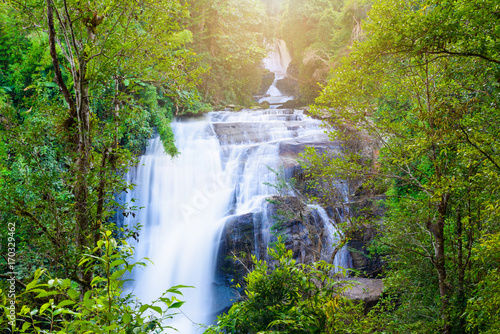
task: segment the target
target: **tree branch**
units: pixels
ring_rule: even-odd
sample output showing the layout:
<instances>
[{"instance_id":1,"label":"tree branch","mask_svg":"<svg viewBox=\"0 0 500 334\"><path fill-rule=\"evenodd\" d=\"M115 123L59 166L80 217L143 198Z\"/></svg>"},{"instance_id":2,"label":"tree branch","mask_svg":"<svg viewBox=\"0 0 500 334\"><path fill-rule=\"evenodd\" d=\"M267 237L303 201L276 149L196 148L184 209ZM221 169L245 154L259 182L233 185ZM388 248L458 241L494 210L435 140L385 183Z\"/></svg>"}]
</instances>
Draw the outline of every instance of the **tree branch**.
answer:
<instances>
[{"instance_id":1,"label":"tree branch","mask_svg":"<svg viewBox=\"0 0 500 334\"><path fill-rule=\"evenodd\" d=\"M500 171L500 166L496 163L492 157L485 152L475 144L471 141L466 131L460 126L458 127L465 136L466 141L472 146L475 148L487 159Z\"/></svg>"},{"instance_id":2,"label":"tree branch","mask_svg":"<svg viewBox=\"0 0 500 334\"><path fill-rule=\"evenodd\" d=\"M59 86L64 97L69 106L70 110L76 110L75 103L63 79L57 54L56 49L55 34L56 36L53 17L53 13L52 0L46 0L47 8L47 18L49 37L49 45L50 53L54 67L55 81Z\"/></svg>"},{"instance_id":3,"label":"tree branch","mask_svg":"<svg viewBox=\"0 0 500 334\"><path fill-rule=\"evenodd\" d=\"M500 64L500 61L486 56L478 53L470 52L454 52L443 49L444 50L436 51L426 51L428 52L426 53L439 55L440 54L444 54L456 56L469 57L476 57L480 58L489 62L492 62L496 64Z\"/></svg>"},{"instance_id":4,"label":"tree branch","mask_svg":"<svg viewBox=\"0 0 500 334\"><path fill-rule=\"evenodd\" d=\"M57 239L48 231L47 227L42 224L33 214L22 208L14 203L13 203L4 197L3 198L6 202L10 202L14 207L17 212L22 216L28 217L30 219L40 228L43 230L43 231L52 242L55 246L61 247L61 245Z\"/></svg>"},{"instance_id":5,"label":"tree branch","mask_svg":"<svg viewBox=\"0 0 500 334\"><path fill-rule=\"evenodd\" d=\"M24 288L25 290L26 286L23 282L18 279L14 277L15 283L20 286ZM0 278L8 279L12 279L13 277L9 275L4 274L0 274Z\"/></svg>"}]
</instances>

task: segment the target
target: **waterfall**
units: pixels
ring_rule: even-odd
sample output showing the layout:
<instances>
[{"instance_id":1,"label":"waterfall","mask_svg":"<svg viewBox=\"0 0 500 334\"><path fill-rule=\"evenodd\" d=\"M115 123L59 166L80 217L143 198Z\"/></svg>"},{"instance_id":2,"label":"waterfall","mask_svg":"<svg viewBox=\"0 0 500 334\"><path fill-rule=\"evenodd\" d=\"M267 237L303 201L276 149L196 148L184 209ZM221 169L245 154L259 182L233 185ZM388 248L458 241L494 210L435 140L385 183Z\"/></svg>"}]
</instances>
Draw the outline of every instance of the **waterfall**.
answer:
<instances>
[{"instance_id":1,"label":"waterfall","mask_svg":"<svg viewBox=\"0 0 500 334\"><path fill-rule=\"evenodd\" d=\"M151 139L145 153L137 166L128 173L128 180L137 186L127 196L127 201L138 207L144 207L133 217L129 215L124 221L129 227L139 223L143 225L136 248L137 260L147 256L154 263L145 268L139 268L133 273L135 284L129 288L142 302L151 302L172 285L194 285L195 289L184 289L182 314L176 316L170 325L183 334L196 333L199 323L208 324L214 320L214 314L222 309L221 303L228 305L228 297L224 297L222 289L217 290L215 275L218 247L224 226L238 217L249 217L255 227L255 245L265 249L269 240L270 215L266 198L275 193L276 189L268 185L276 182L276 175L270 168L276 169L283 165L287 168L297 167L296 154L308 144L325 148L332 146L320 125L321 121L310 118L299 111L270 109L266 110L231 112L211 112L194 119L178 119L172 123L176 144L181 154L173 159L166 155L158 137ZM328 218L324 209L318 208L319 216ZM255 249L256 255L263 250Z\"/></svg>"},{"instance_id":2,"label":"waterfall","mask_svg":"<svg viewBox=\"0 0 500 334\"><path fill-rule=\"evenodd\" d=\"M195 289L183 289L184 299L189 302L183 310L186 316L176 316L174 322L168 324L178 329L180 333L194 333L196 328L189 319L202 323L207 323L206 307L210 304L210 285L213 274L215 253L213 247L217 233L223 225L222 218L228 209L232 191L223 171L220 155L220 147L209 120L196 120L198 121L174 122L173 127L177 146L181 153L177 158L173 159L166 155L159 137L151 139L145 153L140 159L138 166L130 173L129 178L138 187L129 194L129 203L132 198L136 199L133 205L146 208L139 210L135 219L129 216L126 223L131 226L138 222L144 225L140 233L139 241L136 245L136 259L149 258L153 263L143 270L138 267L134 274L135 286L132 291L142 302L149 302L156 299L166 290L172 286L181 284L195 286Z\"/></svg>"},{"instance_id":3,"label":"waterfall","mask_svg":"<svg viewBox=\"0 0 500 334\"><path fill-rule=\"evenodd\" d=\"M277 81L285 79L288 67L291 61L291 57L284 40L276 40L273 44L271 50L268 55L264 60L264 67L274 73L275 77L271 85L267 91L266 96L260 99L259 104L265 101L269 102L271 108L276 108L280 105L294 98L293 96L285 96L277 87Z\"/></svg>"}]
</instances>

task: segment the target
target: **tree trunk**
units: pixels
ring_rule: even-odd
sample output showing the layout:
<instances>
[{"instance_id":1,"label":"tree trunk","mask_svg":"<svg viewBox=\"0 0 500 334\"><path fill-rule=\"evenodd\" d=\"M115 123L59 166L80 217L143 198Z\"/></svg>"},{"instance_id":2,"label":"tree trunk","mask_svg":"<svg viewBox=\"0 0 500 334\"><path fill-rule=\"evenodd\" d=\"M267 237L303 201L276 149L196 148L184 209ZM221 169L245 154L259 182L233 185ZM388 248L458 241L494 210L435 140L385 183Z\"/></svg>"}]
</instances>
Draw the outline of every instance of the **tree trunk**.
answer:
<instances>
[{"instance_id":1,"label":"tree trunk","mask_svg":"<svg viewBox=\"0 0 500 334\"><path fill-rule=\"evenodd\" d=\"M451 333L449 310L449 286L447 282L446 262L445 255L445 239L444 230L448 198L449 194L443 195L439 204L438 205L438 220L433 228L433 232L435 239L434 249L435 253L435 258L434 265L438 275L438 280L441 303L441 316L444 322L443 329L443 333L447 334Z\"/></svg>"},{"instance_id":2,"label":"tree trunk","mask_svg":"<svg viewBox=\"0 0 500 334\"><path fill-rule=\"evenodd\" d=\"M89 206L88 202L89 190L87 179L90 165L89 157L90 147L90 120L89 89L86 77L87 57L86 53L82 52L78 58L79 62L79 68L71 72L74 85L74 97L67 87L61 72L58 57L55 46L56 44L56 31L54 21L54 3L50 0L46 0L47 8L47 20L49 36L49 45L52 62L54 66L55 79L69 108L69 123L75 126L76 132L70 145L75 161L73 172L74 180L73 193L75 197L75 218L76 222L75 231L75 243L80 255L84 253L89 244L88 240L89 224ZM92 272L79 270L78 277L86 286L82 286L82 294L88 288L92 279Z\"/></svg>"}]
</instances>

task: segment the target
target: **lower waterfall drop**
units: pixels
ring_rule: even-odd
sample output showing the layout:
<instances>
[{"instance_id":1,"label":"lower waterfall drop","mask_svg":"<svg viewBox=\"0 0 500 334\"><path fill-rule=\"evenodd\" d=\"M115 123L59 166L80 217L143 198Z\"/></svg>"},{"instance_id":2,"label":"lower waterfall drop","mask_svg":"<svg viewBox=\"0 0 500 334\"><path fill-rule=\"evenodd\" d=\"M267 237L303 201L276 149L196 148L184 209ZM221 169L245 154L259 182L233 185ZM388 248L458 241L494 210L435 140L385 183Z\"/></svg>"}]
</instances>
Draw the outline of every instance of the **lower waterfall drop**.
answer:
<instances>
[{"instance_id":1,"label":"lower waterfall drop","mask_svg":"<svg viewBox=\"0 0 500 334\"><path fill-rule=\"evenodd\" d=\"M255 234L251 251L258 256L264 256L269 239L270 211L266 199L275 193L276 189L268 184L276 183L275 171L279 167L292 168L297 165L295 153L302 150L307 145L319 146L326 149L332 145L320 125L321 121L305 116L301 110L268 110L229 112L211 112L193 119L178 119L171 124L180 156L173 158L167 156L158 137L151 139L147 148L138 165L129 172L127 179L137 187L127 195L126 201L131 205L144 208L137 211L136 217L128 216L123 224L132 227L138 223L143 225L136 248L136 259L150 258L153 263L144 268L135 269L133 275L135 282L129 289L145 304L154 300L170 287L176 285L192 285L194 289L182 289L184 296L179 298L186 302L181 309L183 314L178 314L168 324L184 334L204 332L198 324L211 324L217 314L230 305L230 294L214 280L221 236L226 225L242 217L250 221ZM318 208L318 215L322 217L327 213Z\"/></svg>"},{"instance_id":2,"label":"lower waterfall drop","mask_svg":"<svg viewBox=\"0 0 500 334\"><path fill-rule=\"evenodd\" d=\"M177 147L181 153L178 157L172 158L166 155L159 137L152 139L137 168L128 176L137 187L129 196L138 200L133 205L146 208L138 211L136 219L127 218L129 225L139 222L144 225L140 232L139 241L136 245L136 259L149 258L153 263L143 270L137 269L134 274L135 284L133 292L144 304L153 301L169 288L175 285L188 285L196 287L182 289L183 296L180 300L189 301L181 308L185 316L178 315L167 325L175 327L180 333L195 333L197 326L193 325L189 319L199 323L206 323L210 320L206 311L211 299L210 289L211 279L215 265L213 261L215 257L213 245L218 241L214 239L223 225L222 217L227 210L232 190L229 186L222 168L220 157L220 147L209 121L198 121L177 122L173 124Z\"/></svg>"}]
</instances>

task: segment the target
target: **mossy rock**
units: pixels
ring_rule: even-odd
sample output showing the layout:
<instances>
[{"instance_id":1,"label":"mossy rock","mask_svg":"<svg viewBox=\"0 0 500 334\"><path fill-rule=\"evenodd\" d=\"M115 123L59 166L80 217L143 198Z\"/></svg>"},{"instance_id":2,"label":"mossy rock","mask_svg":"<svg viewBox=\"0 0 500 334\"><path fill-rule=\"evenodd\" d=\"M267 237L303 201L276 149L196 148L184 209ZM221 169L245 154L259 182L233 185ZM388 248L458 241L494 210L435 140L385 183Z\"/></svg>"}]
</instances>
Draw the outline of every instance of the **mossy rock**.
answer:
<instances>
[{"instance_id":1,"label":"mossy rock","mask_svg":"<svg viewBox=\"0 0 500 334\"><path fill-rule=\"evenodd\" d=\"M270 105L268 101L264 101L259 104L261 108L262 107L264 109L269 109Z\"/></svg>"}]
</instances>

